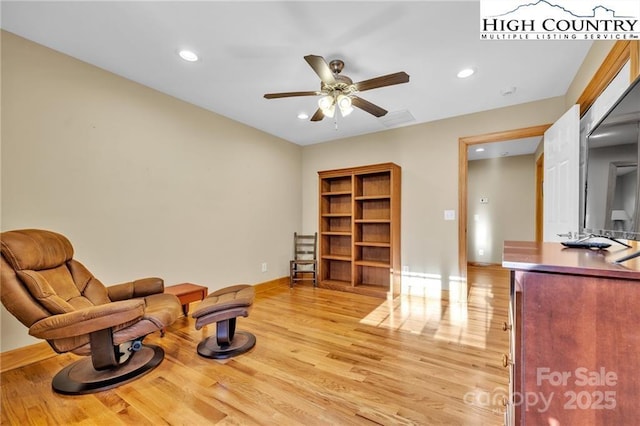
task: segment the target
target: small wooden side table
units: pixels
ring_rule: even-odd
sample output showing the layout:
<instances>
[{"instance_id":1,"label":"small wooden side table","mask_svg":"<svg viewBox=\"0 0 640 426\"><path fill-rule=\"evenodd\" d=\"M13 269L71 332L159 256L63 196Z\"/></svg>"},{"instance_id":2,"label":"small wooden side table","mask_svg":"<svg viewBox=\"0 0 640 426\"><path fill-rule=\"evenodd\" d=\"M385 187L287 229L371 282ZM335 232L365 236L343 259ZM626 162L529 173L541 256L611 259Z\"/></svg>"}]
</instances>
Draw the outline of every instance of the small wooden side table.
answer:
<instances>
[{"instance_id":1,"label":"small wooden side table","mask_svg":"<svg viewBox=\"0 0 640 426\"><path fill-rule=\"evenodd\" d=\"M165 287L163 292L170 294L176 295L182 305L182 309L185 316L188 316L189 307L189 303L202 300L208 295L208 288L204 286L190 283L183 283Z\"/></svg>"}]
</instances>

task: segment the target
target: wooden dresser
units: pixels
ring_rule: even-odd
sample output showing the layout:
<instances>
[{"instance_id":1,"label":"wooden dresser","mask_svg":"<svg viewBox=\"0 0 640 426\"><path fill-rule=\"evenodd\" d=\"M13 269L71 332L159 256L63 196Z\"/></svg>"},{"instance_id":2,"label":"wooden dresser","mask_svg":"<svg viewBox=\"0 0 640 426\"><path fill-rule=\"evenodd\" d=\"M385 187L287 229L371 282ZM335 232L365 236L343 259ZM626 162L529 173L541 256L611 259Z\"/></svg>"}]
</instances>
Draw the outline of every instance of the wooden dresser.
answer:
<instances>
[{"instance_id":1,"label":"wooden dresser","mask_svg":"<svg viewBox=\"0 0 640 426\"><path fill-rule=\"evenodd\" d=\"M640 257L617 266L612 261L632 252L614 243L608 250L568 249L557 243L507 242L503 254L503 267L511 269L511 287L509 321L503 328L510 333L510 352L502 361L510 370L510 390L507 405L507 424L524 425L623 425L638 424L640 417Z\"/></svg>"}]
</instances>

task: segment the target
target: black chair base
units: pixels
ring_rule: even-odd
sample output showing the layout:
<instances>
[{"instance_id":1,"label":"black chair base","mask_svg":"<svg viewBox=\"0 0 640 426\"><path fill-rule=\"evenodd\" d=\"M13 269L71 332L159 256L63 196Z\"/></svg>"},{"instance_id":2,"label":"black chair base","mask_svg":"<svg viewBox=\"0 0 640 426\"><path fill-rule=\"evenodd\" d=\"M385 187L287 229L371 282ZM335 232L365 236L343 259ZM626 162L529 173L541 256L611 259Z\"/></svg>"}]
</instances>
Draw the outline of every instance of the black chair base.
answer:
<instances>
[{"instance_id":1,"label":"black chair base","mask_svg":"<svg viewBox=\"0 0 640 426\"><path fill-rule=\"evenodd\" d=\"M114 369L99 371L94 369L91 357L86 357L64 368L53 378L52 387L54 391L61 394L74 395L94 393L110 389L129 382L151 371L161 363L164 357L164 350L158 346L148 345L143 345L141 349L133 354L125 363Z\"/></svg>"},{"instance_id":2,"label":"black chair base","mask_svg":"<svg viewBox=\"0 0 640 426\"><path fill-rule=\"evenodd\" d=\"M242 331L237 331L234 334L230 344L222 345L218 345L216 336L211 336L203 340L198 344L197 349L198 354L203 357L213 359L226 359L246 352L253 348L256 343L256 339L254 335L250 333Z\"/></svg>"}]
</instances>

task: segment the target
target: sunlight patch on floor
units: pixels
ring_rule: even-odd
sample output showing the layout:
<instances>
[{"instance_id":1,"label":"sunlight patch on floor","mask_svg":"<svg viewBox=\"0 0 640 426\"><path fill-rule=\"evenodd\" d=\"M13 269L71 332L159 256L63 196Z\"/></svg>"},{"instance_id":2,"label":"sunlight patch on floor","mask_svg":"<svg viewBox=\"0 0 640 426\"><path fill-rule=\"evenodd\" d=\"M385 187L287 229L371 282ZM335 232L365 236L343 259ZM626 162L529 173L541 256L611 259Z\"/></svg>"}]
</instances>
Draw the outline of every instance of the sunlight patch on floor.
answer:
<instances>
[{"instance_id":1,"label":"sunlight patch on floor","mask_svg":"<svg viewBox=\"0 0 640 426\"><path fill-rule=\"evenodd\" d=\"M403 272L402 277L401 295L416 296L427 298L435 298L440 299L443 289L442 276L437 274L432 274L409 272Z\"/></svg>"},{"instance_id":2,"label":"sunlight patch on floor","mask_svg":"<svg viewBox=\"0 0 640 426\"><path fill-rule=\"evenodd\" d=\"M493 314L493 309L492 304L493 298L490 286L478 286L472 285L469 294L468 303L450 303L446 308L441 323L434 336L436 339L461 344L472 346L484 349L487 343L487 336L490 331Z\"/></svg>"},{"instance_id":3,"label":"sunlight patch on floor","mask_svg":"<svg viewBox=\"0 0 640 426\"><path fill-rule=\"evenodd\" d=\"M416 334L421 334L425 327L437 325L440 321L441 311L442 307L439 299L432 299L419 296L404 295L388 299L360 321L363 324L379 327L410 332Z\"/></svg>"},{"instance_id":4,"label":"sunlight patch on floor","mask_svg":"<svg viewBox=\"0 0 640 426\"><path fill-rule=\"evenodd\" d=\"M388 298L359 322L363 324L395 330L432 336L436 339L486 349L486 341L490 328L493 314L491 286L482 285L472 286L467 298L467 283L464 278L448 277L448 289L444 289L441 276L434 274L403 273L402 290L401 295Z\"/></svg>"}]
</instances>

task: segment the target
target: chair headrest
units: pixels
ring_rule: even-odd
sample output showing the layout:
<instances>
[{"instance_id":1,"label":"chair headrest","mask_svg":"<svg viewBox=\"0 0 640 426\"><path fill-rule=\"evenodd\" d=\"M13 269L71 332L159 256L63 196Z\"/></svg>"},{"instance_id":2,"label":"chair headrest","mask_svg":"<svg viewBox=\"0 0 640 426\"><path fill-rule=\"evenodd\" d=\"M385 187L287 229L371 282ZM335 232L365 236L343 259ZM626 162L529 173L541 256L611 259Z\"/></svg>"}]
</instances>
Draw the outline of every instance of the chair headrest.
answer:
<instances>
[{"instance_id":1,"label":"chair headrest","mask_svg":"<svg viewBox=\"0 0 640 426\"><path fill-rule=\"evenodd\" d=\"M1 252L3 256L16 271L25 270L41 270L54 268L63 264L73 258L73 247L67 238L60 234L51 231L34 229L8 231L1 234Z\"/></svg>"}]
</instances>

